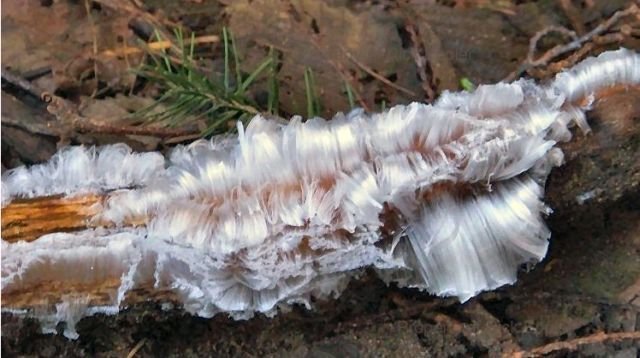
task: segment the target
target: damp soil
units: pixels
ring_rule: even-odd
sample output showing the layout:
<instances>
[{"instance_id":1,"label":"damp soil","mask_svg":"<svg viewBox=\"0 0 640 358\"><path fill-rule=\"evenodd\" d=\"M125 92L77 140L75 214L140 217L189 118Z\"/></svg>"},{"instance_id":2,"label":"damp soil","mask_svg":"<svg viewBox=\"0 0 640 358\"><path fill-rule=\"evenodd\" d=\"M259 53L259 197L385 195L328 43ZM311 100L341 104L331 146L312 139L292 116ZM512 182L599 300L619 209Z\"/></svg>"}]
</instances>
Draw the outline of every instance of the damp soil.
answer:
<instances>
[{"instance_id":1,"label":"damp soil","mask_svg":"<svg viewBox=\"0 0 640 358\"><path fill-rule=\"evenodd\" d=\"M640 330L640 90L625 90L596 103L589 115L590 135L575 131L573 140L563 146L566 164L552 172L546 186L546 202L553 211L547 219L552 235L549 254L539 265L522 268L517 284L486 293L464 303L414 290L388 286L367 270L334 300L314 302L311 310L296 305L272 318L261 315L239 322L221 314L209 319L187 315L179 307L151 302L128 307L116 316L95 315L78 322L79 340L69 340L62 336L63 323L58 334L41 334L37 321L2 313L2 354L6 356L176 356L391 357L448 356L508 356L558 342L567 342L565 348L549 349L547 356L599 356L638 357L640 346L638 335L615 336ZM317 4L303 1L284 13L262 1L156 1L145 2L155 13L205 33L220 30L225 23L234 31L250 65L269 43L283 50L281 101L285 111L295 113L301 109L305 68L315 68L326 114L348 109L343 82L335 72L337 64L353 75L364 104L374 109L381 105L428 99L430 91L458 90L461 76L475 83L493 83L507 76L526 56L529 38L545 26L573 22L555 1L480 2L408 1L413 7L403 7L404 1L327 1ZM78 49L91 52L92 37L73 28L88 25L83 2L66 1L52 2L40 1L30 5L12 5L3 11L3 69L35 76L30 82L97 108L98 113L119 111L132 79L117 75L119 63L112 63L112 71L101 72L113 86L106 95L87 97L94 89L88 80L69 73L82 57ZM45 160L55 152L56 138L35 133L2 121L2 169ZM49 122L48 114L20 93L5 87L3 71L2 117ZM131 36L131 16L109 8L107 0L93 3L93 24L124 37ZM572 2L584 25L592 27L627 4L624 0L587 7L586 2ZM75 143L105 143L124 140L141 149L164 149L150 138L81 135L71 139ZM370 76L345 55L344 49L357 58L372 60L366 65L409 92L400 91ZM50 37L28 27L50 15ZM307 22L313 36L295 29L306 15L315 20ZM104 46L118 46L102 31L99 36ZM417 53L429 66L421 70L412 57ZM640 49L637 38L623 45ZM54 41L66 34L68 39L62 47ZM379 43L366 39L374 33ZM36 76L43 68L51 71Z\"/></svg>"}]
</instances>

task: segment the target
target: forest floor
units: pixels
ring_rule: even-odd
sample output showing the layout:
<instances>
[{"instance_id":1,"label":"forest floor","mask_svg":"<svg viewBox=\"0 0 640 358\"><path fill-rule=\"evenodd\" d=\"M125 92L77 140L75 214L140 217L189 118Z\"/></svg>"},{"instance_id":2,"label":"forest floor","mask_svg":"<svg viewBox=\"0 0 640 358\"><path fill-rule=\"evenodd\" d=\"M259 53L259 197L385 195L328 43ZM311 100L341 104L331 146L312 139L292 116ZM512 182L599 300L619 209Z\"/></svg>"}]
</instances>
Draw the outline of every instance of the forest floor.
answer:
<instances>
[{"instance_id":1,"label":"forest floor","mask_svg":"<svg viewBox=\"0 0 640 358\"><path fill-rule=\"evenodd\" d=\"M463 83L483 84L524 77L543 81L588 55L623 46L640 50L640 13L636 10L616 19L616 12L634 8L633 1L516 1L502 0L471 1L243 0L54 1L4 2L2 14L2 170L49 159L61 144L103 144L124 141L137 150L165 150L200 135L188 127L206 128L210 122L195 115L173 135L133 131L127 115L148 106L158 94L158 85L139 77L132 69L149 60L138 44L143 40L153 42L154 27L168 28L181 25L201 41L196 49L202 67L216 79L224 65L223 27L234 35L242 73L249 73L274 52L277 59L278 109L271 112L283 117L314 112L327 117L356 105L372 111L400 103L431 101L445 90L460 90ZM68 340L61 335L41 335L37 322L2 312L2 355L11 356L284 356L331 357L390 356L599 356L638 357L640 350L640 90L632 89L596 102L588 116L592 134L575 133L572 141L564 145L566 165L553 171L547 185L546 202L554 211L547 219L552 232L550 252L541 264L520 273L517 284L488 292L464 302L386 285L367 271L335 300L315 303L312 311L297 306L272 318L259 315L246 321L235 321L221 314L208 320L186 314L178 308L154 303L135 305L114 316L95 315L78 322L79 340ZM81 117L90 119L92 126L79 127L49 113L40 98L44 92L71 102ZM553 26L574 30L577 37L587 35L578 48L536 63L526 59L544 58L545 51L572 41L566 34L550 33L531 47L530 40ZM257 79L246 95L257 108L265 108L271 92L268 77ZM313 106L309 106L309 74L313 74ZM603 32L594 34L589 31L607 25Z\"/></svg>"}]
</instances>

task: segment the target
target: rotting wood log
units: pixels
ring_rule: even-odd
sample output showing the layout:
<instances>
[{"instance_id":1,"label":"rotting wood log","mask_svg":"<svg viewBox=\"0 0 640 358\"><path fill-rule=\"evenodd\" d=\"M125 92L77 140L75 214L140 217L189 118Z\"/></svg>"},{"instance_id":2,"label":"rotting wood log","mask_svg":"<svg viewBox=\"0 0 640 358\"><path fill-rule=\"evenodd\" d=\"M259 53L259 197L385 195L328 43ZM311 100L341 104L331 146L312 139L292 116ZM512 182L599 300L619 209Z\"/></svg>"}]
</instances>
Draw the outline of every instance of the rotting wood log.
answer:
<instances>
[{"instance_id":1,"label":"rotting wood log","mask_svg":"<svg viewBox=\"0 0 640 358\"><path fill-rule=\"evenodd\" d=\"M71 197L54 196L15 200L2 209L2 240L7 242L32 241L48 233L59 232L69 232L109 225L109 223L92 220L100 211L104 202L108 199L109 193L104 194L89 194ZM3 292L2 305L4 309L27 310L49 309L60 301L60 297L85 297L89 306L97 306L111 302L118 289L120 277L111 277L95 282L74 284L67 282L50 281L37 287L31 286L9 292ZM629 103L629 99L640 97L640 87L610 89L599 93L592 112L601 117L613 118L615 122L599 124L594 130L596 137L605 130L610 135L625 138L632 138L637 131L632 128L635 118L639 118L640 108L637 103ZM152 281L130 290L123 303L127 305L148 301L165 302L175 302L175 294L171 291L154 289ZM577 134L578 138L561 146L568 158L578 157L583 146L598 146L598 140ZM575 196L566 195L561 201L575 200ZM129 225L135 225L139 220L131 220ZM627 140L617 138L617 142Z\"/></svg>"},{"instance_id":2,"label":"rotting wood log","mask_svg":"<svg viewBox=\"0 0 640 358\"><path fill-rule=\"evenodd\" d=\"M30 199L16 199L2 209L1 224L1 239L8 242L25 241L33 241L44 235L55 232L70 232L110 225L107 223L90 220L101 211L102 204L109 198L109 193L104 194L89 194L66 197L60 195L34 198ZM628 107L634 105L633 99L640 97L640 86L616 86L599 91L596 96L597 100L593 112L616 111L618 106ZM627 116L624 123L610 123L608 127L616 131L628 131L634 116ZM566 151L570 153L579 151L580 141L575 140L559 145ZM127 225L138 225L142 222L137 219L129 219ZM587 100L583 100L581 105L585 105Z\"/></svg>"}]
</instances>

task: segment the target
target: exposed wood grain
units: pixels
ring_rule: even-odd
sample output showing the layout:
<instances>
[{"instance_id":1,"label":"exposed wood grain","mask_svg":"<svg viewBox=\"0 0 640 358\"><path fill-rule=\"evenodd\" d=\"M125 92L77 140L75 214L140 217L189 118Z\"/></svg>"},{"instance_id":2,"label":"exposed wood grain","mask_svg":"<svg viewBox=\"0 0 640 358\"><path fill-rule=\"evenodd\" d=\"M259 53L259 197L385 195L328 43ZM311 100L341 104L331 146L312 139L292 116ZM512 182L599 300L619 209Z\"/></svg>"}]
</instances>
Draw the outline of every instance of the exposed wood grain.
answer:
<instances>
[{"instance_id":1,"label":"exposed wood grain","mask_svg":"<svg viewBox=\"0 0 640 358\"><path fill-rule=\"evenodd\" d=\"M104 196L94 194L82 195L84 196L70 197L52 196L18 200L12 202L2 209L1 225L2 231L2 240L9 242L15 242L21 240L32 241L45 234L56 232L70 232L85 229L91 226L89 219L99 212Z\"/></svg>"},{"instance_id":2,"label":"exposed wood grain","mask_svg":"<svg viewBox=\"0 0 640 358\"><path fill-rule=\"evenodd\" d=\"M54 281L44 282L37 285L30 285L21 289L2 293L2 309L25 310L49 310L61 302L63 297L67 299L74 297L85 299L86 304L91 307L110 306L115 303L121 281L119 277L113 277L94 282L82 282ZM164 302L178 302L174 292L164 289L157 289L153 287L153 282L140 285L128 291L123 304L127 305L149 301Z\"/></svg>"}]
</instances>

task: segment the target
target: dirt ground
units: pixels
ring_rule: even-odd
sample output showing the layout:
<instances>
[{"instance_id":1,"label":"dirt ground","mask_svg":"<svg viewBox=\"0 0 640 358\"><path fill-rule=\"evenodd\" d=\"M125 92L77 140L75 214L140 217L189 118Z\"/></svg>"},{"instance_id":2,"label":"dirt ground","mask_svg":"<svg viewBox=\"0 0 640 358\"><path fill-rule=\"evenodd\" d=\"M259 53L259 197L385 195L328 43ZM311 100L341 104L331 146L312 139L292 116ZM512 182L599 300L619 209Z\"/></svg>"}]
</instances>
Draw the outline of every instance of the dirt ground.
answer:
<instances>
[{"instance_id":1,"label":"dirt ground","mask_svg":"<svg viewBox=\"0 0 640 358\"><path fill-rule=\"evenodd\" d=\"M145 58L109 57L108 51L131 45L151 14L161 24L180 23L199 35L220 34L224 25L234 33L245 67L253 69L271 46L279 51L280 115L305 113L305 69L313 68L322 115L348 110L345 82L356 92L356 105L377 111L381 106L418 100L429 101L445 90L459 90L461 77L477 84L497 82L514 74L546 80L569 56L534 68L522 67L529 50L529 40L547 26L564 26L584 35L633 2L627 1L304 1L247 1L158 0L139 2L106 0L90 1L3 2L2 21L2 170L49 159L64 136L67 142L101 144L124 140L138 150L163 150L179 142L140 135L74 131L56 132L43 125L54 120L36 94L46 91L74 102L83 116L105 120L120 117L147 102L155 93L131 73L132 64ZM480 295L463 304L410 289L385 286L372 272L365 272L336 300L315 303L313 311L297 306L272 318L259 315L247 321L235 321L221 314L211 319L193 317L170 305L150 302L128 308L116 316L95 315L78 322L79 340L71 341L59 335L41 335L37 322L2 313L2 354L8 356L297 356L313 357L450 356L597 356L638 357L640 347L640 90L620 92L596 103L588 118L593 132L586 136L576 132L574 140L564 145L566 165L553 171L547 185L546 203L554 210L547 220L553 233L549 254L542 263L521 272L517 284ZM623 46L640 50L638 15L611 27L610 34L619 29L622 36L592 40L585 55ZM213 43L207 50L212 68L220 65L221 45ZM568 40L560 35L539 42L540 53ZM253 94L259 104L262 93L259 85Z\"/></svg>"}]
</instances>

